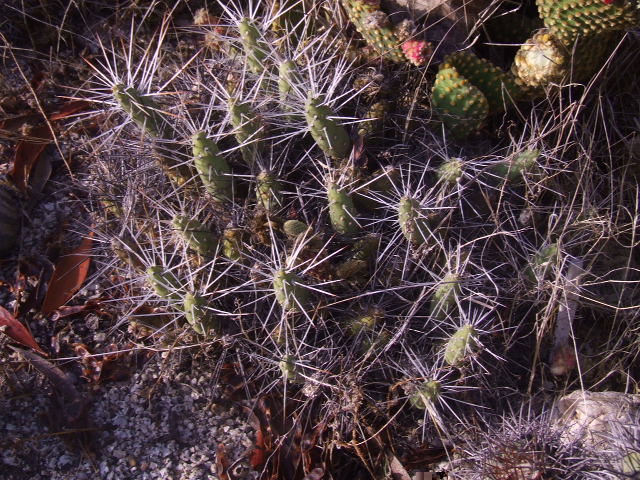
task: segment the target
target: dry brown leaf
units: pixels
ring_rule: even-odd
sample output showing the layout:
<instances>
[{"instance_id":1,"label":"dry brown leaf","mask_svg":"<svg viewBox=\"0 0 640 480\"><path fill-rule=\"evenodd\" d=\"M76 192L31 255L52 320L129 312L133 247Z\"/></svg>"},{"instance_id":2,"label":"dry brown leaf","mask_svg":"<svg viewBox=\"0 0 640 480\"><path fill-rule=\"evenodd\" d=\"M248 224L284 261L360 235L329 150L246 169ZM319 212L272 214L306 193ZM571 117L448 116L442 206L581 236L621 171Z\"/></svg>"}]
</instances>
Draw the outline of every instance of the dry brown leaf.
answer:
<instances>
[{"instance_id":1,"label":"dry brown leaf","mask_svg":"<svg viewBox=\"0 0 640 480\"><path fill-rule=\"evenodd\" d=\"M39 346L29 331L9 312L0 305L0 327L1 331L12 339L21 344L35 350L41 354L47 356L47 355Z\"/></svg>"},{"instance_id":2,"label":"dry brown leaf","mask_svg":"<svg viewBox=\"0 0 640 480\"><path fill-rule=\"evenodd\" d=\"M50 116L49 121L55 121L63 119L88 108L90 104L89 102L81 100L76 101L71 101L62 106L58 111Z\"/></svg>"},{"instance_id":3,"label":"dry brown leaf","mask_svg":"<svg viewBox=\"0 0 640 480\"><path fill-rule=\"evenodd\" d=\"M70 254L63 256L57 263L44 300L41 309L41 313L50 313L66 303L82 285L88 272L90 264L90 257L93 240L93 232L91 232L82 242L78 248Z\"/></svg>"},{"instance_id":4,"label":"dry brown leaf","mask_svg":"<svg viewBox=\"0 0 640 480\"><path fill-rule=\"evenodd\" d=\"M226 449L224 444L220 443L216 450L216 472L220 480L230 480L228 470L230 466L230 462L228 457L226 453Z\"/></svg>"},{"instance_id":5,"label":"dry brown leaf","mask_svg":"<svg viewBox=\"0 0 640 480\"><path fill-rule=\"evenodd\" d=\"M31 171L37 162L46 146L51 142L52 138L51 131L47 125L42 125L33 128L29 134L29 138L19 142L16 148L14 162L11 174L13 182L17 188L24 192L26 191L28 179Z\"/></svg>"}]
</instances>

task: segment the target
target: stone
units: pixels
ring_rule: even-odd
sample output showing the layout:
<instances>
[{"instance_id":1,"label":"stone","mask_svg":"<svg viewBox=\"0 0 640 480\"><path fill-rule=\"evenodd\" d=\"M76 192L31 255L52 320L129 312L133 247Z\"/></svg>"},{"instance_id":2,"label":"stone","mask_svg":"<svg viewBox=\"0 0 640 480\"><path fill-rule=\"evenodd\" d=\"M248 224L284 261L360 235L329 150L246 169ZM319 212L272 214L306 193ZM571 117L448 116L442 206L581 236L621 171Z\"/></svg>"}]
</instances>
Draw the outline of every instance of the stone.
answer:
<instances>
[{"instance_id":1,"label":"stone","mask_svg":"<svg viewBox=\"0 0 640 480\"><path fill-rule=\"evenodd\" d=\"M634 444L640 440L640 395L615 392L591 392L575 391L557 400L554 423L563 430L562 440L568 443L578 443L586 448L595 450L604 449L609 449L614 441L627 443L634 439Z\"/></svg>"}]
</instances>

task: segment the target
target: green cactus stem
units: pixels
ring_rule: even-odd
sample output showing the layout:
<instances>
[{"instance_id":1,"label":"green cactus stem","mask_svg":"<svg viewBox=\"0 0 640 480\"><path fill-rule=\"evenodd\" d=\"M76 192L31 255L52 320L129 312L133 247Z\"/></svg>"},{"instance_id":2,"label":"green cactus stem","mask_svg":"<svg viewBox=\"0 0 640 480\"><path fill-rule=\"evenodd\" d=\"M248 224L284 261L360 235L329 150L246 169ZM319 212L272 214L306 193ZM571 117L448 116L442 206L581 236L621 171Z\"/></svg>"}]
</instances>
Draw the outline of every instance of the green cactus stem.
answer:
<instances>
[{"instance_id":1,"label":"green cactus stem","mask_svg":"<svg viewBox=\"0 0 640 480\"><path fill-rule=\"evenodd\" d=\"M453 366L458 366L464 362L470 350L475 346L477 333L476 329L471 325L465 325L460 328L450 337L445 346L444 358L447 364Z\"/></svg>"},{"instance_id":2,"label":"green cactus stem","mask_svg":"<svg viewBox=\"0 0 640 480\"><path fill-rule=\"evenodd\" d=\"M241 146L241 153L246 164L251 167L255 164L257 156L263 148L264 127L260 116L255 113L249 103L239 103L234 99L230 99L228 105L231 116L231 123L235 129L235 136L237 141Z\"/></svg>"},{"instance_id":3,"label":"green cactus stem","mask_svg":"<svg viewBox=\"0 0 640 480\"><path fill-rule=\"evenodd\" d=\"M279 363L279 367L286 381L297 384L304 383L304 378L300 375L300 370L297 365L297 360L295 356L289 354L284 356Z\"/></svg>"},{"instance_id":4,"label":"green cactus stem","mask_svg":"<svg viewBox=\"0 0 640 480\"><path fill-rule=\"evenodd\" d=\"M200 295L187 292L184 297L183 304L183 308L186 320L196 333L204 335L212 331L219 333L220 329L220 321L207 306L207 302L205 298Z\"/></svg>"},{"instance_id":5,"label":"green cactus stem","mask_svg":"<svg viewBox=\"0 0 640 480\"><path fill-rule=\"evenodd\" d=\"M357 212L353 204L351 197L343 190L339 188L337 184L329 182L327 186L327 195L329 203L329 214L332 227L338 233L342 235L352 236L359 232L360 226L356 220Z\"/></svg>"},{"instance_id":6,"label":"green cactus stem","mask_svg":"<svg viewBox=\"0 0 640 480\"><path fill-rule=\"evenodd\" d=\"M188 246L200 255L214 256L216 252L219 241L216 235L205 225L197 220L181 215L175 215L172 220L172 226Z\"/></svg>"},{"instance_id":7,"label":"green cactus stem","mask_svg":"<svg viewBox=\"0 0 640 480\"><path fill-rule=\"evenodd\" d=\"M349 323L349 329L352 335L356 335L362 332L372 332L384 320L386 313L383 308L374 306L370 308L365 312L352 318Z\"/></svg>"},{"instance_id":8,"label":"green cactus stem","mask_svg":"<svg viewBox=\"0 0 640 480\"><path fill-rule=\"evenodd\" d=\"M329 156L334 158L341 159L348 157L352 148L351 140L346 129L330 117L335 116L335 113L326 105L322 105L323 97L314 97L310 91L305 104L305 116L312 136L318 146Z\"/></svg>"},{"instance_id":9,"label":"green cactus stem","mask_svg":"<svg viewBox=\"0 0 640 480\"><path fill-rule=\"evenodd\" d=\"M307 224L298 220L292 219L284 222L283 226L283 230L286 235L290 238L296 239L300 234L305 233L309 227Z\"/></svg>"},{"instance_id":10,"label":"green cactus stem","mask_svg":"<svg viewBox=\"0 0 640 480\"><path fill-rule=\"evenodd\" d=\"M219 154L219 150L217 144L211 139L207 137L206 133L201 131L193 135L191 139L193 157L196 170L205 189L216 201L228 201L232 195L232 182L231 169L227 161Z\"/></svg>"},{"instance_id":11,"label":"green cactus stem","mask_svg":"<svg viewBox=\"0 0 640 480\"><path fill-rule=\"evenodd\" d=\"M130 116L145 135L157 141L153 147L156 158L167 175L175 184L180 186L186 184L192 177L192 173L187 165L183 165L178 158L182 154L180 145L173 140L174 131L161 113L160 109L150 96L140 94L134 87L126 87L122 84L115 84L112 89L114 99L125 112Z\"/></svg>"},{"instance_id":12,"label":"green cactus stem","mask_svg":"<svg viewBox=\"0 0 640 480\"><path fill-rule=\"evenodd\" d=\"M437 171L437 176L443 183L451 186L456 185L461 178L463 173L463 163L461 158L453 157L448 159L444 162L440 166Z\"/></svg>"},{"instance_id":13,"label":"green cactus stem","mask_svg":"<svg viewBox=\"0 0 640 480\"><path fill-rule=\"evenodd\" d=\"M441 68L437 74L432 90L432 105L439 114L445 124L455 138L460 139L481 128L489 113L489 104L487 99L480 89L472 84L466 79L454 68Z\"/></svg>"},{"instance_id":14,"label":"green cactus stem","mask_svg":"<svg viewBox=\"0 0 640 480\"><path fill-rule=\"evenodd\" d=\"M507 160L499 163L491 169L491 173L503 181L515 185L522 183L526 174L535 170L538 164L537 160L538 160L540 153L538 149L532 149L521 153L511 160Z\"/></svg>"},{"instance_id":15,"label":"green cactus stem","mask_svg":"<svg viewBox=\"0 0 640 480\"><path fill-rule=\"evenodd\" d=\"M250 70L256 74L261 74L265 72L265 62L268 56L269 49L267 43L263 40L263 36L259 30L249 19L245 17L240 22L238 27L243 48L246 55L247 63Z\"/></svg>"},{"instance_id":16,"label":"green cactus stem","mask_svg":"<svg viewBox=\"0 0 640 480\"><path fill-rule=\"evenodd\" d=\"M338 265L336 272L338 278L345 280L353 281L359 283L366 283L369 279L373 264L376 258L376 254L379 248L380 242L380 237L376 235L370 234L354 243L352 248L350 257L345 261Z\"/></svg>"},{"instance_id":17,"label":"green cactus stem","mask_svg":"<svg viewBox=\"0 0 640 480\"><path fill-rule=\"evenodd\" d=\"M426 409L431 407L436 402L440 395L441 387L441 383L435 380L427 381L416 387L415 392L408 398L412 406L419 409Z\"/></svg>"},{"instance_id":18,"label":"green cactus stem","mask_svg":"<svg viewBox=\"0 0 640 480\"><path fill-rule=\"evenodd\" d=\"M283 268L274 273L273 280L273 286L277 301L285 311L300 311L307 303L309 299L309 292L305 287L301 277L292 272L286 272Z\"/></svg>"},{"instance_id":19,"label":"green cactus stem","mask_svg":"<svg viewBox=\"0 0 640 480\"><path fill-rule=\"evenodd\" d=\"M296 64L291 60L285 60L279 64L278 73L278 88L280 103L280 108L287 113L287 118L292 121L299 120L302 116L291 113L294 109L290 106L294 97L292 92L295 88L294 85L302 85L302 80L298 72Z\"/></svg>"},{"instance_id":20,"label":"green cactus stem","mask_svg":"<svg viewBox=\"0 0 640 480\"><path fill-rule=\"evenodd\" d=\"M266 171L261 171L256 178L256 193L259 206L260 205L268 212L273 212L279 210L282 206L283 198L282 200L281 184L276 176Z\"/></svg>"},{"instance_id":21,"label":"green cactus stem","mask_svg":"<svg viewBox=\"0 0 640 480\"><path fill-rule=\"evenodd\" d=\"M454 310L457 306L456 299L461 293L460 286L460 279L458 273L447 273L442 280L436 289L432 298L430 310L431 314L441 319L447 312Z\"/></svg>"},{"instance_id":22,"label":"green cactus stem","mask_svg":"<svg viewBox=\"0 0 640 480\"><path fill-rule=\"evenodd\" d=\"M168 125L160 112L160 108L150 96L140 94L134 87L126 87L122 84L115 84L112 89L113 97L119 105L132 119L145 134L153 138L164 138Z\"/></svg>"},{"instance_id":23,"label":"green cactus stem","mask_svg":"<svg viewBox=\"0 0 640 480\"><path fill-rule=\"evenodd\" d=\"M224 256L230 260L236 262L244 263L247 259L247 248L246 243L247 233L245 230L238 228L228 228L223 231L222 246Z\"/></svg>"},{"instance_id":24,"label":"green cactus stem","mask_svg":"<svg viewBox=\"0 0 640 480\"><path fill-rule=\"evenodd\" d=\"M553 267L557 264L559 256L559 248L557 242L555 242L540 248L532 257L524 272L528 279L535 282L536 281L546 279L551 279L553 274Z\"/></svg>"},{"instance_id":25,"label":"green cactus stem","mask_svg":"<svg viewBox=\"0 0 640 480\"><path fill-rule=\"evenodd\" d=\"M398 205L398 219L400 228L407 241L417 246L423 245L430 238L429 223L429 218L426 210L422 207L417 199L406 196L403 196Z\"/></svg>"},{"instance_id":26,"label":"green cactus stem","mask_svg":"<svg viewBox=\"0 0 640 480\"><path fill-rule=\"evenodd\" d=\"M180 283L173 273L160 266L151 266L146 271L148 284L155 292L158 296L165 299L178 301L182 299L182 296Z\"/></svg>"}]
</instances>

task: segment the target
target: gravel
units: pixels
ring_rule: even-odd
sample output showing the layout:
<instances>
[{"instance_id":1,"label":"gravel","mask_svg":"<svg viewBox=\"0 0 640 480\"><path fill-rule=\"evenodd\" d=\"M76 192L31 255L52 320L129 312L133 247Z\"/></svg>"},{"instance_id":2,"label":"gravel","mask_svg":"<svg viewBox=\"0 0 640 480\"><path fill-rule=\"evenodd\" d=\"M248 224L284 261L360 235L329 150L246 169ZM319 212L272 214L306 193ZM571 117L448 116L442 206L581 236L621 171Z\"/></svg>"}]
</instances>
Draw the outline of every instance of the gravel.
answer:
<instances>
[{"instance_id":1,"label":"gravel","mask_svg":"<svg viewBox=\"0 0 640 480\"><path fill-rule=\"evenodd\" d=\"M169 478L179 480L216 479L216 450L223 444L234 478L257 478L258 473L250 470L247 458L254 441L254 433L247 421L247 404L236 403L225 406L213 400L220 396L219 388L211 378L212 367L206 362L192 366L190 372L180 372L178 362L169 362L157 355L127 381L100 385L94 393L89 409L89 418L95 430L92 436L92 454L70 451L59 435L48 431L46 416L52 414L46 384L37 372L22 370L11 374L12 381L0 385L0 409L3 413L0 422L0 478L9 480L26 478L37 479L165 479Z\"/></svg>"}]
</instances>

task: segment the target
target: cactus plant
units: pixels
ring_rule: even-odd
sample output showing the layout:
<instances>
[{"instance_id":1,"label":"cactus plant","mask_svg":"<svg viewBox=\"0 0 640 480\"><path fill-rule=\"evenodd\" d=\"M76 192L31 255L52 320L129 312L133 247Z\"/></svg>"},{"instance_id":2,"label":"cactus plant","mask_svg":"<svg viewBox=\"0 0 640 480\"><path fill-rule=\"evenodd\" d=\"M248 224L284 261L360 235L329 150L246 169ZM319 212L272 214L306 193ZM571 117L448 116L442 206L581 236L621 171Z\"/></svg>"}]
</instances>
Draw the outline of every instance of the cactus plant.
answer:
<instances>
[{"instance_id":1,"label":"cactus plant","mask_svg":"<svg viewBox=\"0 0 640 480\"><path fill-rule=\"evenodd\" d=\"M312 136L318 146L328 155L337 159L346 158L350 153L352 146L348 133L344 127L330 117L335 117L334 112L326 105L323 104L323 98L320 96L314 96L309 91L305 105L305 116Z\"/></svg>"},{"instance_id":2,"label":"cactus plant","mask_svg":"<svg viewBox=\"0 0 640 480\"><path fill-rule=\"evenodd\" d=\"M570 56L566 48L546 29L541 29L517 51L512 67L512 71L518 82L527 87L535 89L553 83L559 83L567 76L570 70Z\"/></svg>"},{"instance_id":3,"label":"cactus plant","mask_svg":"<svg viewBox=\"0 0 640 480\"><path fill-rule=\"evenodd\" d=\"M265 42L259 29L253 24L249 18L245 17L238 23L238 28L241 40L246 57L248 67L254 74L263 74L265 71L265 62L268 57L269 52L267 43Z\"/></svg>"},{"instance_id":4,"label":"cactus plant","mask_svg":"<svg viewBox=\"0 0 640 480\"><path fill-rule=\"evenodd\" d=\"M127 87L120 83L113 86L112 90L113 96L118 104L131 118L142 131L147 135L154 138L164 138L168 128L168 124L164 118L159 107L153 99L149 96L140 94L134 87Z\"/></svg>"},{"instance_id":5,"label":"cactus plant","mask_svg":"<svg viewBox=\"0 0 640 480\"><path fill-rule=\"evenodd\" d=\"M395 34L389 20L384 13L379 8L381 3L364 0L342 0L342 4L346 11L350 20L355 26L358 31L366 40L371 45L381 54L396 62L403 62L406 58L401 48L399 39Z\"/></svg>"},{"instance_id":6,"label":"cactus plant","mask_svg":"<svg viewBox=\"0 0 640 480\"><path fill-rule=\"evenodd\" d=\"M308 228L307 224L298 220L292 219L286 221L283 225L283 230L287 236L294 239L300 235L306 232Z\"/></svg>"},{"instance_id":7,"label":"cactus plant","mask_svg":"<svg viewBox=\"0 0 640 480\"><path fill-rule=\"evenodd\" d=\"M511 74L503 71L487 60L479 58L472 53L465 51L461 51L446 57L441 65L440 69L455 69L461 77L467 80L472 85L482 92L488 103L489 112L496 112L504 110L505 101L518 96L518 89L514 79Z\"/></svg>"},{"instance_id":8,"label":"cactus plant","mask_svg":"<svg viewBox=\"0 0 640 480\"><path fill-rule=\"evenodd\" d=\"M559 255L559 247L557 241L543 246L532 256L525 270L525 274L529 280L534 281L546 279L550 279L553 272L553 268L557 263Z\"/></svg>"},{"instance_id":9,"label":"cactus plant","mask_svg":"<svg viewBox=\"0 0 640 480\"><path fill-rule=\"evenodd\" d=\"M212 311L207 308L207 302L205 298L200 295L187 292L184 297L183 302L183 306L185 317L196 333L205 335L211 330L218 333L220 329L220 320L216 318Z\"/></svg>"},{"instance_id":10,"label":"cactus plant","mask_svg":"<svg viewBox=\"0 0 640 480\"><path fill-rule=\"evenodd\" d=\"M111 147L98 156L104 179L88 173L108 211L98 228L121 262L108 258L99 265L111 269L130 301L156 299L152 306L165 321L150 339L192 353L194 344L213 344L213 351L225 351L231 338L235 361L245 367L247 392L286 393L285 407L312 416L290 431L306 439L306 425L323 425L316 438L352 438L354 446L368 444L366 429L392 425L394 431L424 443L447 437L463 457L470 447L457 439L472 418L481 425L488 412L469 403L482 402L503 411L544 381L543 353L556 309L553 303L568 280L560 276L558 237L569 252L606 260L599 238L616 233L615 243L632 246L636 193L625 157L609 172L607 161L626 141L633 122L608 128L603 114L634 97L635 87L614 98L606 90L619 81L617 64L608 71L606 88L592 84L598 95L596 109L582 89L571 88L493 118L497 130L462 141L524 92L548 93L547 85L575 79L598 64L623 27L576 34L551 32L551 22L518 52L513 69L507 72L470 53L472 48L493 60L506 55L489 43L438 45L436 52L459 51L444 58L439 71L414 66L429 63L433 49L415 33L424 29L434 39L448 18L434 24L432 15L394 25L377 0L343 0L344 9L370 46L352 63L350 29L334 18L327 2L230 0L218 3L221 49L196 48L186 57L167 48L161 72L116 72L117 64L137 61L140 44L104 63L110 71L98 80L139 79L140 91L117 88L122 110L133 119L111 136L106 130L98 137ZM191 164L197 172L184 187L167 181L152 162L156 144L174 155L166 171ZM617 287L634 293L635 257L625 250ZM622 331L630 314L611 293L615 331ZM619 352L639 349L621 335L607 354L620 366ZM557 18L566 19L588 1L567 3L564 11L545 1ZM501 315L489 324L467 318L480 307ZM613 266L596 275L591 257L583 274L606 284ZM506 13L503 4L483 0L489 21ZM534 27L506 35L504 43L520 44ZM146 93L156 83L163 95L160 109ZM380 479L387 473L372 461L367 476ZM588 286L581 298L595 297L600 310L608 308ZM439 115L449 132L432 129L434 114ZM482 395L458 395L482 385ZM406 384L403 405L394 392ZM359 63L374 48L383 54ZM104 104L105 90L101 86L94 97ZM607 211L586 217L583 208ZM18 214L3 207L0 219ZM123 175L135 188L121 188ZM310 473L304 461L296 475ZM176 30L176 45L182 45L181 30ZM352 427L373 420L365 430ZM599 309L598 320L610 321ZM194 336L216 332L205 340ZM522 209L533 214L528 223ZM345 410L354 418L344 422Z\"/></svg>"},{"instance_id":11,"label":"cactus plant","mask_svg":"<svg viewBox=\"0 0 640 480\"><path fill-rule=\"evenodd\" d=\"M456 299L460 294L460 278L458 274L453 272L450 272L445 275L434 292L433 298L431 302L431 314L440 317L454 309L457 305Z\"/></svg>"},{"instance_id":12,"label":"cactus plant","mask_svg":"<svg viewBox=\"0 0 640 480\"><path fill-rule=\"evenodd\" d=\"M475 346L476 342L477 331L473 325L465 325L461 327L450 337L445 346L444 355L444 359L446 363L452 366L459 366L465 359L470 350Z\"/></svg>"},{"instance_id":13,"label":"cactus plant","mask_svg":"<svg viewBox=\"0 0 640 480\"><path fill-rule=\"evenodd\" d=\"M429 381L426 381L415 388L415 393L408 398L412 406L419 409L427 409L439 398L441 389L441 383L436 380Z\"/></svg>"},{"instance_id":14,"label":"cactus plant","mask_svg":"<svg viewBox=\"0 0 640 480\"><path fill-rule=\"evenodd\" d=\"M489 113L489 103L482 91L467 80L454 68L441 68L438 73L432 89L432 102L433 106L439 114L445 124L456 138L463 138L472 132L478 130L484 123Z\"/></svg>"},{"instance_id":15,"label":"cactus plant","mask_svg":"<svg viewBox=\"0 0 640 480\"><path fill-rule=\"evenodd\" d=\"M280 269L273 274L273 287L275 292L276 300L285 311L302 311L309 300L309 293L302 280L302 278L293 272L288 272L283 269Z\"/></svg>"},{"instance_id":16,"label":"cactus plant","mask_svg":"<svg viewBox=\"0 0 640 480\"><path fill-rule=\"evenodd\" d=\"M175 215L172 220L172 226L179 234L190 248L201 255L215 255L218 244L218 239L207 226L195 219L191 219L182 215Z\"/></svg>"},{"instance_id":17,"label":"cactus plant","mask_svg":"<svg viewBox=\"0 0 640 480\"><path fill-rule=\"evenodd\" d=\"M342 235L355 235L360 229L357 219L357 212L354 207L352 198L342 189L336 184L330 181L327 186L327 195L329 203L329 214L332 226L336 232Z\"/></svg>"},{"instance_id":18,"label":"cactus plant","mask_svg":"<svg viewBox=\"0 0 640 480\"><path fill-rule=\"evenodd\" d=\"M178 301L182 299L181 288L180 283L174 274L160 266L155 266L147 267L146 274L148 283L153 289L158 296L165 299Z\"/></svg>"},{"instance_id":19,"label":"cactus plant","mask_svg":"<svg viewBox=\"0 0 640 480\"><path fill-rule=\"evenodd\" d=\"M503 181L506 182L517 185L523 181L523 177L527 172L531 172L535 170L540 153L538 149L530 149L519 154L514 158L510 160L502 161L496 165L491 169L491 173Z\"/></svg>"},{"instance_id":20,"label":"cactus plant","mask_svg":"<svg viewBox=\"0 0 640 480\"><path fill-rule=\"evenodd\" d=\"M247 102L240 102L230 97L228 104L231 119L231 123L235 129L235 136L240 148L244 160L247 165L251 167L256 163L256 159L263 147L264 126L259 116L252 108L251 104Z\"/></svg>"},{"instance_id":21,"label":"cactus plant","mask_svg":"<svg viewBox=\"0 0 640 480\"><path fill-rule=\"evenodd\" d=\"M226 201L230 199L232 195L232 184L231 169L227 161L219 154L219 150L217 145L212 139L208 138L205 132L200 131L194 134L191 139L194 164L199 177L207 192L215 199L219 201Z\"/></svg>"},{"instance_id":22,"label":"cactus plant","mask_svg":"<svg viewBox=\"0 0 640 480\"><path fill-rule=\"evenodd\" d=\"M256 191L258 202L267 212L275 211L282 207L281 183L274 174L262 170L256 178Z\"/></svg>"},{"instance_id":23,"label":"cactus plant","mask_svg":"<svg viewBox=\"0 0 640 480\"><path fill-rule=\"evenodd\" d=\"M233 261L242 263L247 260L247 251L246 244L247 232L241 228L231 227L224 230L222 238L222 250L225 257Z\"/></svg>"},{"instance_id":24,"label":"cactus plant","mask_svg":"<svg viewBox=\"0 0 640 480\"><path fill-rule=\"evenodd\" d=\"M588 0L537 0L539 13L550 33L566 46L570 46L579 36L585 37L605 32L628 30L638 26L640 18L634 2L626 0L618 1Z\"/></svg>"},{"instance_id":25,"label":"cactus plant","mask_svg":"<svg viewBox=\"0 0 640 480\"><path fill-rule=\"evenodd\" d=\"M355 281L361 283L365 282L369 279L369 275L371 271L371 267L374 262L377 251L380 245L380 237L375 235L369 235L355 242L352 248L350 257L348 259L337 266L336 271L337 276L341 279Z\"/></svg>"},{"instance_id":26,"label":"cactus plant","mask_svg":"<svg viewBox=\"0 0 640 480\"><path fill-rule=\"evenodd\" d=\"M462 166L462 159L455 157L451 157L441 164L437 172L438 177L443 183L451 185L455 185L459 181L462 176L463 171Z\"/></svg>"},{"instance_id":27,"label":"cactus plant","mask_svg":"<svg viewBox=\"0 0 640 480\"><path fill-rule=\"evenodd\" d=\"M398 220L402 233L409 242L417 246L425 244L430 237L429 218L426 210L417 199L409 196L405 196L400 199L398 206Z\"/></svg>"}]
</instances>

